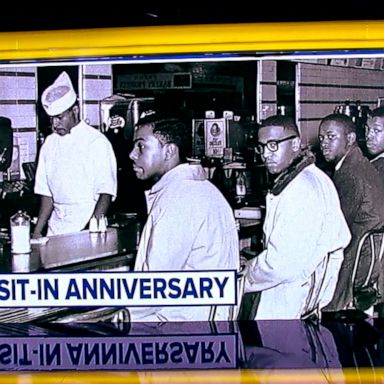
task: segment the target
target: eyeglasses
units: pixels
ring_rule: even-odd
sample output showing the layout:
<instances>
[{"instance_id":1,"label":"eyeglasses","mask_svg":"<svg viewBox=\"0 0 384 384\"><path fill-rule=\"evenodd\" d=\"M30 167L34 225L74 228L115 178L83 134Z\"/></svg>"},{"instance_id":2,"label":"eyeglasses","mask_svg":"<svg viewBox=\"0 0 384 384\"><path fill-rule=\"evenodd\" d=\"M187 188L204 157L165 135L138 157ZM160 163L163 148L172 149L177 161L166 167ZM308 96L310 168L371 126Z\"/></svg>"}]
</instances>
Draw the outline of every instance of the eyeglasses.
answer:
<instances>
[{"instance_id":1,"label":"eyeglasses","mask_svg":"<svg viewBox=\"0 0 384 384\"><path fill-rule=\"evenodd\" d=\"M298 137L296 135L292 135L285 138L278 140L273 140L269 141L266 143L259 143L255 148L257 153L262 155L263 154L266 146L270 152L276 152L279 148L279 143Z\"/></svg>"}]
</instances>

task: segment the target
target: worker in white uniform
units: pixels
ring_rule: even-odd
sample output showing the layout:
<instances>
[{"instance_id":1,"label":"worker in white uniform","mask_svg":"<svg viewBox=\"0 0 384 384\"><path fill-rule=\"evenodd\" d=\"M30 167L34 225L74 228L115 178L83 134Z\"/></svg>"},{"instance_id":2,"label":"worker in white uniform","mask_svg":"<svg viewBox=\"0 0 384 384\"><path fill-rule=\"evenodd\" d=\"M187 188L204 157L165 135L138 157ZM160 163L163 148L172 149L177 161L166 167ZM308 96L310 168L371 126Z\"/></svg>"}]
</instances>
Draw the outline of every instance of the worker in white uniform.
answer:
<instances>
[{"instance_id":1,"label":"worker in white uniform","mask_svg":"<svg viewBox=\"0 0 384 384\"><path fill-rule=\"evenodd\" d=\"M37 222L32 236L36 238L41 237L48 221L47 235L54 235L84 230L92 216L99 217L106 214L112 200L116 197L117 187L117 172L116 159L112 146L106 137L96 129L79 119L79 106L77 102L77 97L70 79L66 72L62 72L58 78L42 94L42 105L51 119L53 133L48 136L41 148L38 161L34 191L41 196L41 203Z\"/></svg>"},{"instance_id":2,"label":"worker in white uniform","mask_svg":"<svg viewBox=\"0 0 384 384\"><path fill-rule=\"evenodd\" d=\"M158 114L154 113L139 121L134 133L134 147L130 154L130 158L133 162L133 169L138 179L152 183L150 188L146 193L148 217L141 236L134 271L177 271L210 270L239 270L239 241L232 209L219 190L208 180L202 167L186 163L186 149L190 134L184 123L177 119L161 119ZM159 307L129 308L132 321L202 321L208 319L210 310L208 306L192 307ZM228 320L229 306L218 306L215 320Z\"/></svg>"},{"instance_id":3,"label":"worker in white uniform","mask_svg":"<svg viewBox=\"0 0 384 384\"><path fill-rule=\"evenodd\" d=\"M285 116L271 116L263 122L258 132L258 142L257 149L269 173L276 176L273 187L266 197L266 213L263 229L265 238L263 251L257 256L246 263L246 277L245 288L246 292L260 292L260 300L255 311L255 319L300 319L306 312L318 307L319 311L332 299L345 247L350 243L351 235L340 205L338 194L330 178L314 164L314 155L309 151L302 151L298 128L291 117ZM311 291L317 294L310 295Z\"/></svg>"}]
</instances>

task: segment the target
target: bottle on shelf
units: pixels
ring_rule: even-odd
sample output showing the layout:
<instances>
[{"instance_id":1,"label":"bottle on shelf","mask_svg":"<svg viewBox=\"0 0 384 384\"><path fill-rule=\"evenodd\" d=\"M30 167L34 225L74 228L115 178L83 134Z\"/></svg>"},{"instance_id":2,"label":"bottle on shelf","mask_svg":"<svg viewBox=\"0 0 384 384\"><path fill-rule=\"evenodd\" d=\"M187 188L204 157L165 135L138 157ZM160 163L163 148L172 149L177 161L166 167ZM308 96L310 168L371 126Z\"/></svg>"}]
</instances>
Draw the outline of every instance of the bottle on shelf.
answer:
<instances>
[{"instance_id":1,"label":"bottle on shelf","mask_svg":"<svg viewBox=\"0 0 384 384\"><path fill-rule=\"evenodd\" d=\"M236 180L236 198L239 203L245 198L247 192L246 189L246 184L245 175L243 170L239 170L237 173Z\"/></svg>"},{"instance_id":2,"label":"bottle on shelf","mask_svg":"<svg viewBox=\"0 0 384 384\"><path fill-rule=\"evenodd\" d=\"M352 111L350 103L350 100L346 100L344 107L343 113L348 116L352 116Z\"/></svg>"}]
</instances>

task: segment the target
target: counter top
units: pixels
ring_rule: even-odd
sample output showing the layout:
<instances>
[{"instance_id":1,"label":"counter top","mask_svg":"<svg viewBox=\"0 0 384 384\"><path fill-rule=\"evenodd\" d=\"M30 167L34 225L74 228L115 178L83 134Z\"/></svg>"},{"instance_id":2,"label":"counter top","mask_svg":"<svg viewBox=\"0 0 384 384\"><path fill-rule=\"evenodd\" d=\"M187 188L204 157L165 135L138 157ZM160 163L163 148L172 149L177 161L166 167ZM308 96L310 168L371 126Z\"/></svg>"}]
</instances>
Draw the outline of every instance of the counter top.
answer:
<instances>
[{"instance_id":1,"label":"counter top","mask_svg":"<svg viewBox=\"0 0 384 384\"><path fill-rule=\"evenodd\" d=\"M128 227L126 228L108 228L105 233L91 233L87 230L76 233L70 234L52 236L45 245L32 245L32 256L36 255L41 261L41 267L46 270L66 266L70 264L76 264L112 256L120 255L134 252L136 248L136 232L131 232L136 228Z\"/></svg>"},{"instance_id":2,"label":"counter top","mask_svg":"<svg viewBox=\"0 0 384 384\"><path fill-rule=\"evenodd\" d=\"M0 255L0 273L38 272L71 271L114 271L119 270L130 271L135 260L138 231L138 224L133 221L121 227L110 228L104 233L91 233L87 230L74 233L51 236L46 244L31 244L32 251L28 254L11 254L9 243L5 244ZM88 312L92 314L96 311L100 312L100 318L105 317L105 312L103 308L99 309L50 307L51 308L0 308L0 323L23 323L33 321L49 321L76 313L84 317L84 313ZM106 308L107 312L112 310Z\"/></svg>"},{"instance_id":3,"label":"counter top","mask_svg":"<svg viewBox=\"0 0 384 384\"><path fill-rule=\"evenodd\" d=\"M133 261L136 252L137 232L137 224L133 222L123 227L117 228L108 228L105 233L91 233L87 230L79 232L67 234L51 236L46 244L31 244L32 251L28 254L11 254L9 244L6 244L3 249L3 255L0 267L0 272L26 272L62 270L79 270L92 269L99 264L107 264L109 260L122 257L127 261Z\"/></svg>"}]
</instances>

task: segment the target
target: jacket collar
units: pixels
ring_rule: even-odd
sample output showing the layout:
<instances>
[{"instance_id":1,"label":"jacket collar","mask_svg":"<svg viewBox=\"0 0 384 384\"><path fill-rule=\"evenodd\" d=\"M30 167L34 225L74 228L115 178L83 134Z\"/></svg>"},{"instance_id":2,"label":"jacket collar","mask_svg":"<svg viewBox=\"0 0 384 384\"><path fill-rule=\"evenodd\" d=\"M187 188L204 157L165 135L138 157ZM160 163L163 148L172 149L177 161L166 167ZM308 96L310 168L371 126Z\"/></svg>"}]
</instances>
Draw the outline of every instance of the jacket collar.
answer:
<instances>
[{"instance_id":1,"label":"jacket collar","mask_svg":"<svg viewBox=\"0 0 384 384\"><path fill-rule=\"evenodd\" d=\"M183 163L178 165L167 172L161 177L159 181L156 182L148 192L149 194L156 193L164 188L169 184L176 180L178 183L182 180L202 180L200 181L206 180L205 170L200 165L192 165L187 163Z\"/></svg>"},{"instance_id":2,"label":"jacket collar","mask_svg":"<svg viewBox=\"0 0 384 384\"><path fill-rule=\"evenodd\" d=\"M155 183L150 190L146 190L145 195L147 204L147 208L148 214L152 209L157 196L161 194L162 191L168 188L172 188L171 185L175 188L175 184L179 184L183 180L200 180L202 181L206 180L205 172L201 165L180 164L170 170L162 176L160 180Z\"/></svg>"},{"instance_id":3,"label":"jacket collar","mask_svg":"<svg viewBox=\"0 0 384 384\"><path fill-rule=\"evenodd\" d=\"M380 158L384 158L384 152L381 153L369 161L372 163L380 159Z\"/></svg>"},{"instance_id":4,"label":"jacket collar","mask_svg":"<svg viewBox=\"0 0 384 384\"><path fill-rule=\"evenodd\" d=\"M360 160L364 155L363 154L359 146L357 145L355 145L347 152L343 159L341 166L336 169L335 167L335 174L341 170L343 165L346 164L350 164Z\"/></svg>"},{"instance_id":5,"label":"jacket collar","mask_svg":"<svg viewBox=\"0 0 384 384\"><path fill-rule=\"evenodd\" d=\"M279 195L296 176L305 168L311 164L315 163L315 157L313 153L308 150L302 152L300 156L293 161L291 165L276 178L274 185L271 192L274 196Z\"/></svg>"}]
</instances>

